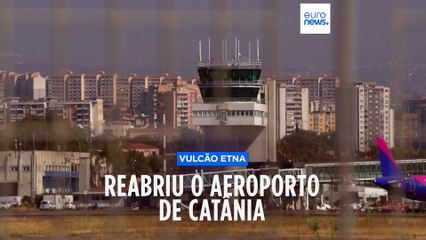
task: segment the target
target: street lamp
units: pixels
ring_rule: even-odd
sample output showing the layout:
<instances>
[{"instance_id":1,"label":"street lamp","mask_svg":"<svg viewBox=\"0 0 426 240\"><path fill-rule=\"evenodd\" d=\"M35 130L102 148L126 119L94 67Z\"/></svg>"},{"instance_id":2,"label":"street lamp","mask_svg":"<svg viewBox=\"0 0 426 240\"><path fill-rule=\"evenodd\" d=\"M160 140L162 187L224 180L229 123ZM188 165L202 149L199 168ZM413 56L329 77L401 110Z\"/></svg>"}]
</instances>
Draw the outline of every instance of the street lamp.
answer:
<instances>
[{"instance_id":1,"label":"street lamp","mask_svg":"<svg viewBox=\"0 0 426 240\"><path fill-rule=\"evenodd\" d=\"M22 143L15 139L15 157L17 161L18 181L18 192L20 195L21 183L21 177L22 179L21 172L21 157Z\"/></svg>"},{"instance_id":2,"label":"street lamp","mask_svg":"<svg viewBox=\"0 0 426 240\"><path fill-rule=\"evenodd\" d=\"M132 167L133 165L132 169L132 173L135 174L135 167L136 159L131 159L132 163Z\"/></svg>"}]
</instances>

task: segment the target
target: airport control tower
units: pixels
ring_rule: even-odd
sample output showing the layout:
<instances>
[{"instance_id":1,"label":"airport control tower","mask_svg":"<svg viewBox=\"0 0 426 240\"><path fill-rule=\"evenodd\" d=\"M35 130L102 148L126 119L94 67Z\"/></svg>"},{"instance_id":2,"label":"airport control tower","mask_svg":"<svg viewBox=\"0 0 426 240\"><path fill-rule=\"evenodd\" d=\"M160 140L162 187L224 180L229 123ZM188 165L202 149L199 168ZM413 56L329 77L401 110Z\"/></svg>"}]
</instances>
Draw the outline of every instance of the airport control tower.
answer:
<instances>
[{"instance_id":1,"label":"airport control tower","mask_svg":"<svg viewBox=\"0 0 426 240\"><path fill-rule=\"evenodd\" d=\"M226 40L222 47L222 60L218 61L209 56L207 61L203 61L201 57L201 41L198 68L199 79L198 84L204 101L193 105L193 124L201 127L205 135L205 145L206 151L245 151L249 153L249 165L261 165L267 162L276 162L276 139L274 102L267 99L274 99L275 87L269 86L268 82L260 79L262 65L259 56L259 45L257 41L257 57L252 61L250 43L247 57L243 60L239 45L239 40L235 39L235 55L231 60L227 60L227 53Z\"/></svg>"}]
</instances>

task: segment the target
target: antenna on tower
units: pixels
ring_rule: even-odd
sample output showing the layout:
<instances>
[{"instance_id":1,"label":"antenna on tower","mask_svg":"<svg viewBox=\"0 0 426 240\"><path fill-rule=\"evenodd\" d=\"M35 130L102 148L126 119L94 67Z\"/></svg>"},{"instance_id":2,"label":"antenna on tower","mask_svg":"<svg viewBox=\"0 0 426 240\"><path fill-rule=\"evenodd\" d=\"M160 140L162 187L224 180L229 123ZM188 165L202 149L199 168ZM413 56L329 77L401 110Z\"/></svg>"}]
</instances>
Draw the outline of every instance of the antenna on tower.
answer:
<instances>
[{"instance_id":1,"label":"antenna on tower","mask_svg":"<svg viewBox=\"0 0 426 240\"><path fill-rule=\"evenodd\" d=\"M222 39L222 63L225 59L225 54L224 51L225 53L224 47L225 49L224 44L225 46L225 40Z\"/></svg>"},{"instance_id":2,"label":"antenna on tower","mask_svg":"<svg viewBox=\"0 0 426 240\"><path fill-rule=\"evenodd\" d=\"M259 62L260 61L259 50L259 41L260 40L256 39L257 43L257 61Z\"/></svg>"},{"instance_id":3,"label":"antenna on tower","mask_svg":"<svg viewBox=\"0 0 426 240\"><path fill-rule=\"evenodd\" d=\"M251 43L249 40L248 53L248 62L251 62Z\"/></svg>"},{"instance_id":4,"label":"antenna on tower","mask_svg":"<svg viewBox=\"0 0 426 240\"><path fill-rule=\"evenodd\" d=\"M237 60L237 38L235 38L235 51L234 60Z\"/></svg>"},{"instance_id":5,"label":"antenna on tower","mask_svg":"<svg viewBox=\"0 0 426 240\"><path fill-rule=\"evenodd\" d=\"M199 62L202 62L202 58L201 47L201 41L199 41Z\"/></svg>"},{"instance_id":6,"label":"antenna on tower","mask_svg":"<svg viewBox=\"0 0 426 240\"><path fill-rule=\"evenodd\" d=\"M238 53L237 56L237 60L240 60L240 54L241 56L240 51L240 40L238 40L237 45L237 49Z\"/></svg>"},{"instance_id":7,"label":"antenna on tower","mask_svg":"<svg viewBox=\"0 0 426 240\"><path fill-rule=\"evenodd\" d=\"M210 42L210 38L209 36L208 43L208 61L211 61L211 47Z\"/></svg>"},{"instance_id":8,"label":"antenna on tower","mask_svg":"<svg viewBox=\"0 0 426 240\"><path fill-rule=\"evenodd\" d=\"M225 40L225 61L227 61L227 39L225 38L224 42Z\"/></svg>"}]
</instances>

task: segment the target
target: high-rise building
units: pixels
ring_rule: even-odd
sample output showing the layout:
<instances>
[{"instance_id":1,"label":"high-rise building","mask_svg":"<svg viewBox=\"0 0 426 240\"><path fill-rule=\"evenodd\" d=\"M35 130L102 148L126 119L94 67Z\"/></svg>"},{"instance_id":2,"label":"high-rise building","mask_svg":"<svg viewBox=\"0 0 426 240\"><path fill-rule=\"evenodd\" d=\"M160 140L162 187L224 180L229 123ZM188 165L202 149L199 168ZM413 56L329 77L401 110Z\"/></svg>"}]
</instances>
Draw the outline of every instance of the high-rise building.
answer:
<instances>
[{"instance_id":1,"label":"high-rise building","mask_svg":"<svg viewBox=\"0 0 426 240\"><path fill-rule=\"evenodd\" d=\"M336 118L335 113L336 105L334 100L316 100L311 102L310 108L309 119L309 130L318 133L316 134L327 133L333 133L336 129Z\"/></svg>"},{"instance_id":2,"label":"high-rise building","mask_svg":"<svg viewBox=\"0 0 426 240\"><path fill-rule=\"evenodd\" d=\"M394 146L393 111L390 107L390 91L389 87L379 86L373 83L355 83L356 108L357 130L356 136L357 142L357 147L360 152L364 152L369 150L371 145L375 145L375 137L383 137L391 149Z\"/></svg>"},{"instance_id":3,"label":"high-rise building","mask_svg":"<svg viewBox=\"0 0 426 240\"><path fill-rule=\"evenodd\" d=\"M97 99L89 101L77 101L73 102L71 101L63 102L52 100L47 103L47 110L54 113L58 116L69 120L73 124L75 124L79 126L89 134L89 132L91 136L97 136L102 134L104 129L103 108L103 99Z\"/></svg>"},{"instance_id":4,"label":"high-rise building","mask_svg":"<svg viewBox=\"0 0 426 240\"><path fill-rule=\"evenodd\" d=\"M166 76L154 77L145 76L147 77L140 77L132 74L130 82L130 103L132 109L140 111L143 107L147 100L147 96L144 92L148 91L149 87L156 85L162 85L166 84L174 86L180 85L179 81L183 81L180 77L174 78Z\"/></svg>"},{"instance_id":5,"label":"high-rise building","mask_svg":"<svg viewBox=\"0 0 426 240\"><path fill-rule=\"evenodd\" d=\"M141 97L143 91L149 87L146 85L148 77L142 77L134 75L132 77L131 75L130 86L130 106L132 109L136 109L140 110L142 105L141 106L142 102Z\"/></svg>"},{"instance_id":6,"label":"high-rise building","mask_svg":"<svg viewBox=\"0 0 426 240\"><path fill-rule=\"evenodd\" d=\"M176 128L175 118L176 120L176 88L171 84L156 84L148 87L148 89L143 92L141 96L141 99L143 103L141 106L141 110L142 114L149 116L150 126L156 128L163 125L163 114L165 114L165 121L166 127L171 128Z\"/></svg>"},{"instance_id":7,"label":"high-rise building","mask_svg":"<svg viewBox=\"0 0 426 240\"><path fill-rule=\"evenodd\" d=\"M298 86L281 84L277 84L277 122L278 120L277 129L277 135L280 139L287 135L289 135L293 133L299 129L308 130L309 128L309 101L308 103L309 90L306 88L302 88Z\"/></svg>"},{"instance_id":8,"label":"high-rise building","mask_svg":"<svg viewBox=\"0 0 426 240\"><path fill-rule=\"evenodd\" d=\"M7 105L5 101L4 103L4 101L0 99L0 127L6 124L7 120Z\"/></svg>"},{"instance_id":9,"label":"high-rise building","mask_svg":"<svg viewBox=\"0 0 426 240\"><path fill-rule=\"evenodd\" d=\"M38 72L34 72L30 73L25 73L21 74L11 73L9 74L9 78L6 82L6 87L7 97L18 97L27 100L36 100L41 99L46 97L46 79Z\"/></svg>"},{"instance_id":10,"label":"high-rise building","mask_svg":"<svg viewBox=\"0 0 426 240\"><path fill-rule=\"evenodd\" d=\"M5 97L5 82L7 81L7 77L8 77L7 71L0 71L0 99Z\"/></svg>"},{"instance_id":11,"label":"high-rise building","mask_svg":"<svg viewBox=\"0 0 426 240\"><path fill-rule=\"evenodd\" d=\"M54 75L48 78L46 82L47 82L47 97L52 98L58 99L60 101L64 101L66 100L67 92L67 81L69 76L72 75L72 71L67 73L62 75L63 74Z\"/></svg>"},{"instance_id":12,"label":"high-rise building","mask_svg":"<svg viewBox=\"0 0 426 240\"><path fill-rule=\"evenodd\" d=\"M309 102L316 100L335 99L336 93L336 88L339 87L339 79L334 77L330 77L323 75L316 77L303 77L299 75L295 75L291 78L277 79L277 83L288 85L298 86L303 88L307 88L309 93Z\"/></svg>"},{"instance_id":13,"label":"high-rise building","mask_svg":"<svg viewBox=\"0 0 426 240\"><path fill-rule=\"evenodd\" d=\"M26 117L31 116L40 117L44 117L46 114L46 102L29 101L25 101L21 102L18 98L12 98L7 104L6 110L6 114L5 118L7 119L6 122L16 122L20 121Z\"/></svg>"},{"instance_id":14,"label":"high-rise building","mask_svg":"<svg viewBox=\"0 0 426 240\"><path fill-rule=\"evenodd\" d=\"M331 133L335 131L336 122L335 113L336 112L330 111L320 111L316 112L313 112L309 113L309 130L312 131L316 132L317 134L326 133Z\"/></svg>"},{"instance_id":15,"label":"high-rise building","mask_svg":"<svg viewBox=\"0 0 426 240\"><path fill-rule=\"evenodd\" d=\"M85 101L65 102L54 99L47 101L20 101L19 98L11 98L6 101L0 102L0 124L6 124L10 122L15 122L20 121L26 117L32 116L39 117L45 117L47 113L52 112L58 116L69 120L71 123L79 126L92 136L102 135L104 122L103 115L103 99L96 99L92 101Z\"/></svg>"},{"instance_id":16,"label":"high-rise building","mask_svg":"<svg viewBox=\"0 0 426 240\"><path fill-rule=\"evenodd\" d=\"M103 73L102 74L98 74L98 96L96 97L102 98L104 101L104 106L107 107L111 107L115 105L116 104L117 96L117 80L118 76L117 74L107 75Z\"/></svg>"},{"instance_id":17,"label":"high-rise building","mask_svg":"<svg viewBox=\"0 0 426 240\"><path fill-rule=\"evenodd\" d=\"M406 137L411 138L407 140L412 143L417 142L417 147L422 148L426 148L426 97L422 97L420 98L415 98L409 99L404 101L405 112L411 115L411 121L414 121L413 116L417 116L416 126L410 124L411 131L405 131ZM403 125L408 127L409 122L405 122L407 123Z\"/></svg>"},{"instance_id":18,"label":"high-rise building","mask_svg":"<svg viewBox=\"0 0 426 240\"><path fill-rule=\"evenodd\" d=\"M195 85L186 84L186 85L177 87L176 100L176 127L182 127L197 128L193 124L192 118L192 114L193 104L199 101L201 97L199 88Z\"/></svg>"},{"instance_id":19,"label":"high-rise building","mask_svg":"<svg viewBox=\"0 0 426 240\"><path fill-rule=\"evenodd\" d=\"M83 85L83 90L84 88L82 100L86 100L88 101L93 100L97 98L100 96L99 91L99 80L101 76L105 74L104 72L99 72L96 74L84 74L82 75Z\"/></svg>"},{"instance_id":20,"label":"high-rise building","mask_svg":"<svg viewBox=\"0 0 426 240\"><path fill-rule=\"evenodd\" d=\"M66 90L65 100L68 101L82 101L84 98L84 73L83 75L73 74L71 73L66 75L66 86L65 90ZM58 83L56 82L52 82L52 84ZM52 88L54 88L53 85Z\"/></svg>"},{"instance_id":21,"label":"high-rise building","mask_svg":"<svg viewBox=\"0 0 426 240\"><path fill-rule=\"evenodd\" d=\"M116 104L121 107L127 108L127 109L131 107L131 84L130 86L131 81L135 75L131 75L127 77L117 77L116 84Z\"/></svg>"}]
</instances>

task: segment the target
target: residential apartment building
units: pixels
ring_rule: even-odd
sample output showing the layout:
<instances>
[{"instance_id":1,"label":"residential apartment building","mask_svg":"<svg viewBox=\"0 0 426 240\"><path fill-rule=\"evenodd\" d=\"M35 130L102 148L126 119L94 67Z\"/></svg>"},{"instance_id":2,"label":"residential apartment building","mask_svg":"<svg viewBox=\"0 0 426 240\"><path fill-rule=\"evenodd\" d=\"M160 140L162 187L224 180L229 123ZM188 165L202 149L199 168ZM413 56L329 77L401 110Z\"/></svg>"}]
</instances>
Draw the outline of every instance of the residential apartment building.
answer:
<instances>
[{"instance_id":1,"label":"residential apartment building","mask_svg":"<svg viewBox=\"0 0 426 240\"><path fill-rule=\"evenodd\" d=\"M97 98L100 96L99 89L99 78L105 74L104 72L99 72L96 74L82 74L83 86L82 100L87 100L89 101Z\"/></svg>"},{"instance_id":2,"label":"residential apartment building","mask_svg":"<svg viewBox=\"0 0 426 240\"><path fill-rule=\"evenodd\" d=\"M394 120L393 111L390 107L390 91L389 87L381 86L371 83L356 83L355 86L356 108L357 130L356 135L357 143L357 147L360 152L364 152L369 150L371 145L375 145L375 141L376 137L383 137L391 149L394 145L394 137L393 122Z\"/></svg>"},{"instance_id":3,"label":"residential apartment building","mask_svg":"<svg viewBox=\"0 0 426 240\"><path fill-rule=\"evenodd\" d=\"M333 133L336 129L336 118L335 114L336 106L335 101L330 99L331 100L316 100L312 101L310 105L309 122L309 130L318 133L316 134L327 133Z\"/></svg>"},{"instance_id":4,"label":"residential apartment building","mask_svg":"<svg viewBox=\"0 0 426 240\"><path fill-rule=\"evenodd\" d=\"M71 73L72 74L67 74L65 77L65 86L66 84L65 93L65 100L68 101L82 101L84 98L84 75L73 74ZM56 88L60 88L61 86L61 82L57 83L59 82L54 81L49 84L51 89ZM60 86L55 86L53 85L57 84ZM62 100L62 97L57 98Z\"/></svg>"},{"instance_id":5,"label":"residential apartment building","mask_svg":"<svg viewBox=\"0 0 426 240\"><path fill-rule=\"evenodd\" d=\"M26 117L32 116L37 117L44 117L46 114L46 102L37 102L33 101L29 102L21 102L17 99L12 99L11 101L7 103L6 111L6 116L3 117L8 120L5 121L8 122L16 122L20 121Z\"/></svg>"},{"instance_id":6,"label":"residential apartment building","mask_svg":"<svg viewBox=\"0 0 426 240\"><path fill-rule=\"evenodd\" d=\"M309 113L309 130L312 131L316 132L317 134L326 133L331 133L335 131L336 121L335 112L333 111L319 111L317 112L313 112Z\"/></svg>"},{"instance_id":7,"label":"residential apartment building","mask_svg":"<svg viewBox=\"0 0 426 240\"><path fill-rule=\"evenodd\" d=\"M308 130L309 128L309 89L297 86L291 85L287 85L281 82L279 84L277 81L277 121L278 125L277 130L277 135L280 139L287 135L289 135L293 133L299 129Z\"/></svg>"},{"instance_id":8,"label":"residential apartment building","mask_svg":"<svg viewBox=\"0 0 426 240\"><path fill-rule=\"evenodd\" d=\"M131 106L131 81L135 75L131 75L127 77L117 77L116 84L116 104L121 107L128 108L132 107Z\"/></svg>"},{"instance_id":9,"label":"residential apartment building","mask_svg":"<svg viewBox=\"0 0 426 240\"><path fill-rule=\"evenodd\" d=\"M321 75L317 77L302 76L298 75L294 75L294 76L290 78L278 79L277 82L282 84L289 85L297 86L303 88L307 88L309 93L309 102L317 100L335 99L336 95L336 88L339 87L339 79L334 77L329 77L325 75Z\"/></svg>"},{"instance_id":10,"label":"residential apartment building","mask_svg":"<svg viewBox=\"0 0 426 240\"><path fill-rule=\"evenodd\" d=\"M104 130L103 105L103 99L97 99L90 101L75 101L61 102L52 100L47 103L47 111L54 112L57 116L69 120L73 124L75 124L85 130L88 135L90 132L90 136L97 136L102 134Z\"/></svg>"},{"instance_id":11,"label":"residential apartment building","mask_svg":"<svg viewBox=\"0 0 426 240\"><path fill-rule=\"evenodd\" d=\"M103 73L100 73L97 80L98 84L97 93L97 97L102 98L104 101L104 106L107 107L111 107L115 105L116 105L117 97L117 80L118 76L117 74L107 75Z\"/></svg>"},{"instance_id":12,"label":"residential apartment building","mask_svg":"<svg viewBox=\"0 0 426 240\"><path fill-rule=\"evenodd\" d=\"M56 100L44 101L21 101L17 98L13 98L6 101L0 102L0 123L6 124L10 122L15 122L20 121L26 117L32 116L39 117L45 117L47 113L52 112L58 116L68 120L73 124L79 126L92 136L96 136L102 134L104 125L103 112L103 99L96 99L92 101L61 102Z\"/></svg>"},{"instance_id":13,"label":"residential apartment building","mask_svg":"<svg viewBox=\"0 0 426 240\"><path fill-rule=\"evenodd\" d=\"M52 98L58 99L60 101L64 101L66 100L67 90L67 82L68 76L72 74L70 71L69 73L62 75L54 75L47 79L47 97Z\"/></svg>"},{"instance_id":14,"label":"residential apartment building","mask_svg":"<svg viewBox=\"0 0 426 240\"><path fill-rule=\"evenodd\" d=\"M409 115L404 119L403 117L404 123L404 128L408 128L403 131L406 135L402 137L410 138L407 141L412 143L416 142L419 149L420 148L426 148L426 97L421 97L419 98L412 98L404 101L405 110L405 114L402 116Z\"/></svg>"},{"instance_id":15,"label":"residential apartment building","mask_svg":"<svg viewBox=\"0 0 426 240\"><path fill-rule=\"evenodd\" d=\"M46 79L41 76L40 72L32 72L20 74L12 72L8 73L2 70L0 78L0 88L3 88L2 94L0 93L4 97L18 97L27 100L36 100L41 99L46 97Z\"/></svg>"},{"instance_id":16,"label":"residential apartment building","mask_svg":"<svg viewBox=\"0 0 426 240\"><path fill-rule=\"evenodd\" d=\"M8 75L7 71L0 71L0 99L5 97L5 86L7 79Z\"/></svg>"}]
</instances>

